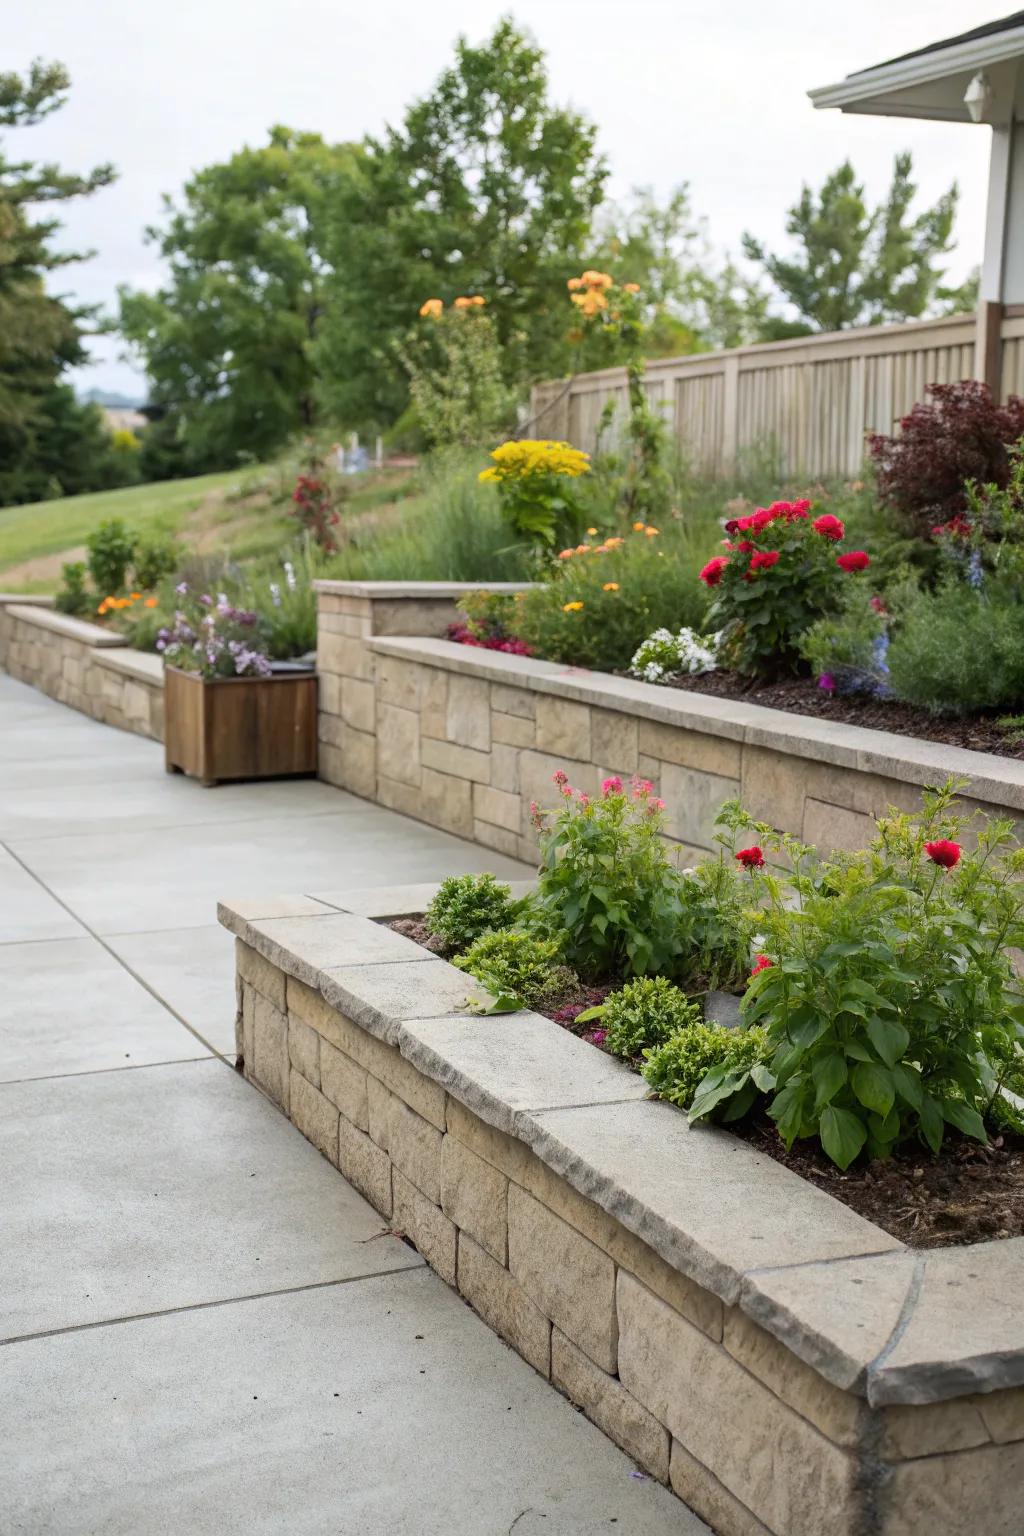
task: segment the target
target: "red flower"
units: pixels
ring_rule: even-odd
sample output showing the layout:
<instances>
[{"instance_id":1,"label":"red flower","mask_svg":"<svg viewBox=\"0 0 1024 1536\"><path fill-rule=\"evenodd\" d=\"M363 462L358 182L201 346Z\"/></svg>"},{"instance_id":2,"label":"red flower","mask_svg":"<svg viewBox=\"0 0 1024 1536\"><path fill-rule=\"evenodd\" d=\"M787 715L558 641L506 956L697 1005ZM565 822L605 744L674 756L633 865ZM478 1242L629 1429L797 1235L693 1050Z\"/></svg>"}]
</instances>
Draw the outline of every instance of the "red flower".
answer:
<instances>
[{"instance_id":1,"label":"red flower","mask_svg":"<svg viewBox=\"0 0 1024 1536\"><path fill-rule=\"evenodd\" d=\"M803 499L796 502L792 503L787 514L787 521L802 520L807 518L812 502L808 499Z\"/></svg>"},{"instance_id":2,"label":"red flower","mask_svg":"<svg viewBox=\"0 0 1024 1536\"><path fill-rule=\"evenodd\" d=\"M737 519L733 518L726 521L724 525L724 529L725 533L732 535L739 531L740 525Z\"/></svg>"},{"instance_id":3,"label":"red flower","mask_svg":"<svg viewBox=\"0 0 1024 1536\"><path fill-rule=\"evenodd\" d=\"M867 553L863 551L852 551L837 557L836 564L846 572L851 573L865 570L870 564L870 559Z\"/></svg>"},{"instance_id":4,"label":"red flower","mask_svg":"<svg viewBox=\"0 0 1024 1536\"><path fill-rule=\"evenodd\" d=\"M926 853L931 860L943 868L948 870L953 868L961 857L961 845L949 840L942 839L925 843L924 847Z\"/></svg>"},{"instance_id":5,"label":"red flower","mask_svg":"<svg viewBox=\"0 0 1024 1536\"><path fill-rule=\"evenodd\" d=\"M765 861L762 849L756 845L749 848L738 851L735 856L736 860L745 868L750 869L764 867Z\"/></svg>"},{"instance_id":6,"label":"red flower","mask_svg":"<svg viewBox=\"0 0 1024 1536\"><path fill-rule=\"evenodd\" d=\"M700 572L700 580L709 587L717 586L721 581L723 572L728 563L728 559L723 556L718 556L709 561Z\"/></svg>"},{"instance_id":7,"label":"red flower","mask_svg":"<svg viewBox=\"0 0 1024 1536\"><path fill-rule=\"evenodd\" d=\"M812 527L819 535L833 542L841 541L845 534L845 525L840 519L830 514L825 514L814 520Z\"/></svg>"},{"instance_id":8,"label":"red flower","mask_svg":"<svg viewBox=\"0 0 1024 1536\"><path fill-rule=\"evenodd\" d=\"M748 540L742 540L736 547L737 551L743 553L749 553L753 551L756 546Z\"/></svg>"},{"instance_id":9,"label":"red flower","mask_svg":"<svg viewBox=\"0 0 1024 1536\"><path fill-rule=\"evenodd\" d=\"M773 550L754 553L750 562L750 570L754 571L762 569L769 569L777 563L780 557L779 552Z\"/></svg>"},{"instance_id":10,"label":"red flower","mask_svg":"<svg viewBox=\"0 0 1024 1536\"><path fill-rule=\"evenodd\" d=\"M971 536L972 526L969 520L961 513L957 513L954 517L945 524L933 526L930 531L933 537L947 536L967 538Z\"/></svg>"},{"instance_id":11,"label":"red flower","mask_svg":"<svg viewBox=\"0 0 1024 1536\"><path fill-rule=\"evenodd\" d=\"M773 967L774 963L770 957L764 954L758 954L755 965L749 974L752 978L764 970Z\"/></svg>"}]
</instances>

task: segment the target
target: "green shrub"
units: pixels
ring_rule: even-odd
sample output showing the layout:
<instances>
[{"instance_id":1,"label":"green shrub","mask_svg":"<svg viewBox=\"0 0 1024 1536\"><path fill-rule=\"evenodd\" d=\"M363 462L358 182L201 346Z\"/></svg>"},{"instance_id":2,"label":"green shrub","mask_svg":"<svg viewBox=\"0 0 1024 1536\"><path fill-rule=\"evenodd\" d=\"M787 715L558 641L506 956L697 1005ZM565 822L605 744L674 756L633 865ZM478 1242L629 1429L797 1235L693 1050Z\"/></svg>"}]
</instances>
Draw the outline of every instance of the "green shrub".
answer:
<instances>
[{"instance_id":1,"label":"green shrub","mask_svg":"<svg viewBox=\"0 0 1024 1536\"><path fill-rule=\"evenodd\" d=\"M574 551L565 552L546 582L528 591L517 606L516 632L539 657L608 672L627 669L641 643L658 628L702 628L707 602L691 561L686 558L687 540L676 530L667 538L659 531L639 529L601 541L595 536Z\"/></svg>"},{"instance_id":2,"label":"green shrub","mask_svg":"<svg viewBox=\"0 0 1024 1536\"><path fill-rule=\"evenodd\" d=\"M940 715L955 715L997 710L1014 713L1024 702L1024 610L1014 594L1004 594L994 583L979 592L962 583L946 584L933 594L921 593L910 605L890 647L887 657L892 688L901 699Z\"/></svg>"},{"instance_id":3,"label":"green shrub","mask_svg":"<svg viewBox=\"0 0 1024 1536\"><path fill-rule=\"evenodd\" d=\"M260 614L268 656L274 659L291 659L317 650L317 597L312 583L327 567L313 540L307 537L296 551L276 562L259 566L246 573L245 579L235 586L237 603Z\"/></svg>"},{"instance_id":4,"label":"green shrub","mask_svg":"<svg viewBox=\"0 0 1024 1536\"><path fill-rule=\"evenodd\" d=\"M132 560L135 544L135 537L120 518L103 520L86 539L87 559L90 574L99 598L120 593L126 585L127 572Z\"/></svg>"},{"instance_id":5,"label":"green shrub","mask_svg":"<svg viewBox=\"0 0 1024 1536\"><path fill-rule=\"evenodd\" d=\"M507 1007L512 1006L542 1007L551 1002L560 1000L577 979L574 972L562 963L562 947L556 939L539 937L514 928L485 933L452 962L457 968L468 972Z\"/></svg>"},{"instance_id":6,"label":"green shrub","mask_svg":"<svg viewBox=\"0 0 1024 1536\"><path fill-rule=\"evenodd\" d=\"M540 548L551 549L579 538L586 523L574 481L590 472L589 456L566 443L553 440L514 439L503 443L490 454L493 464L480 473L480 481L497 485L500 504L510 528L516 538Z\"/></svg>"},{"instance_id":7,"label":"green shrub","mask_svg":"<svg viewBox=\"0 0 1024 1536\"><path fill-rule=\"evenodd\" d=\"M78 616L93 611L96 605L96 599L86 590L85 581L88 566L83 562L71 562L61 565L62 585L55 598L55 606L58 611L74 616Z\"/></svg>"},{"instance_id":8,"label":"green shrub","mask_svg":"<svg viewBox=\"0 0 1024 1536\"><path fill-rule=\"evenodd\" d=\"M174 540L166 536L150 535L140 539L135 546L132 561L135 585L144 591L151 591L176 570L178 559L178 553Z\"/></svg>"},{"instance_id":9,"label":"green shrub","mask_svg":"<svg viewBox=\"0 0 1024 1536\"><path fill-rule=\"evenodd\" d=\"M737 990L744 984L749 970L755 923L748 880L734 859L734 837L715 835L724 847L724 856L707 859L683 875L679 891L681 906L681 958L678 974L688 982L709 989ZM718 824L723 825L729 810L726 805Z\"/></svg>"},{"instance_id":10,"label":"green shrub","mask_svg":"<svg viewBox=\"0 0 1024 1536\"><path fill-rule=\"evenodd\" d=\"M804 632L798 644L799 653L808 663L814 676L832 677L838 687L879 685L885 675L879 667L879 641L885 636L885 619L874 605L876 601L869 586L860 582L847 584L842 590L840 604L836 611L819 619Z\"/></svg>"},{"instance_id":11,"label":"green shrub","mask_svg":"<svg viewBox=\"0 0 1024 1536\"><path fill-rule=\"evenodd\" d=\"M984 1118L998 1090L999 1069L1023 1039L1019 982L1010 952L1024 944L1024 850L1013 841L1013 822L958 816L952 782L926 794L920 814L894 814L878 823L878 834L869 851L818 863L807 848L756 823L759 839L795 870L787 885L766 869L758 876L769 902L761 917L765 956L751 980L742 1006L746 1023L762 1027L773 1048L770 1068L757 1069L757 1087L770 1096L768 1111L788 1147L798 1138L817 1136L830 1159L844 1169L865 1149L870 1157L886 1156L897 1143L913 1137L938 1153L948 1125L985 1142ZM728 1101L730 1114L749 1089L715 1071L701 1087L690 1116L699 1119ZM977 844L973 852L963 846L968 830Z\"/></svg>"},{"instance_id":12,"label":"green shrub","mask_svg":"<svg viewBox=\"0 0 1024 1536\"><path fill-rule=\"evenodd\" d=\"M428 907L425 916L429 931L454 949L465 950L485 933L509 927L515 918L518 904L513 902L509 886L496 880L492 873L446 877Z\"/></svg>"},{"instance_id":13,"label":"green shrub","mask_svg":"<svg viewBox=\"0 0 1024 1536\"><path fill-rule=\"evenodd\" d=\"M484 312L482 296L478 302L437 312L425 304L417 329L411 333L400 356L410 379L410 392L417 422L428 442L435 446L484 444L514 425L516 412L516 392L503 380L503 352L495 321Z\"/></svg>"},{"instance_id":14,"label":"green shrub","mask_svg":"<svg viewBox=\"0 0 1024 1536\"><path fill-rule=\"evenodd\" d=\"M647 1052L641 1075L658 1096L683 1108L689 1108L708 1075L714 1071L721 1072L746 1087L751 1069L771 1055L771 1047L763 1032L756 1028L747 1030L729 1029L717 1024L696 1022L677 1032L654 1050ZM737 1119L749 1106L749 1102L737 1113L724 1115L723 1119Z\"/></svg>"},{"instance_id":15,"label":"green shrub","mask_svg":"<svg viewBox=\"0 0 1024 1536\"><path fill-rule=\"evenodd\" d=\"M646 1049L660 1046L673 1034L700 1020L700 1006L688 1001L685 995L664 976L637 978L609 996L595 1015L599 1014L606 1033L605 1046L611 1053L628 1060L637 1060Z\"/></svg>"},{"instance_id":16,"label":"green shrub","mask_svg":"<svg viewBox=\"0 0 1024 1536\"><path fill-rule=\"evenodd\" d=\"M535 805L530 809L540 836L541 858L537 894L538 917L548 932L564 935L567 960L589 979L673 971L681 943L679 881L662 837L664 803L652 796L650 784L636 777L626 790L617 776L604 781L600 800L572 790L563 770L552 776L563 801L559 810L547 814Z\"/></svg>"}]
</instances>

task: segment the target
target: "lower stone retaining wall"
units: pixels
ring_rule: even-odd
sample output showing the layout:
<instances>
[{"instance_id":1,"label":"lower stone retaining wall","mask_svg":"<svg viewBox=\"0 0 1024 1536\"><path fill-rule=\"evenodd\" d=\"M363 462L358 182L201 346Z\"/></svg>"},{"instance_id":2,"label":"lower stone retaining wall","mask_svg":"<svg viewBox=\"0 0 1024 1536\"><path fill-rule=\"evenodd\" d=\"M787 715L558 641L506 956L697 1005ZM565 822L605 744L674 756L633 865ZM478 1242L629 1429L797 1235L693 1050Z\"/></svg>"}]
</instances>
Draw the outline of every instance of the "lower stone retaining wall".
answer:
<instances>
[{"instance_id":1,"label":"lower stone retaining wall","mask_svg":"<svg viewBox=\"0 0 1024 1536\"><path fill-rule=\"evenodd\" d=\"M668 805L668 829L686 856L713 848L712 820L723 801L737 795L754 816L825 851L863 848L873 835L873 821L891 805L910 810L919 806L922 787L953 775L967 779L966 804L1017 818L1024 810L1024 762L544 662L455 644L442 638L467 587L321 581L319 590L319 639L321 776L353 792L507 854L532 860L536 850L529 803L551 804L553 770L563 766L575 786L594 794L605 776L639 774L650 780Z\"/></svg>"},{"instance_id":2,"label":"lower stone retaining wall","mask_svg":"<svg viewBox=\"0 0 1024 1536\"><path fill-rule=\"evenodd\" d=\"M465 979L441 962L377 925L298 898L257 909L268 921L250 922L241 909L221 906L221 919L237 936L238 1066L511 1347L575 1403L653 1477L668 1484L722 1536L852 1536L1011 1536L1020 1530L1024 1474L1024 1390L996 1326L980 1330L1001 1367L960 1363L970 1396L954 1396L934 1361L925 1369L929 1289L947 1285L945 1330L962 1330L964 1314L989 1305L991 1266L984 1249L940 1250L967 1260L952 1281L935 1279L897 1242L720 1132L686 1133L684 1115L640 1100L640 1081L553 1025L525 1013L505 1019L433 1018L403 1025L381 1005L442 1009ZM648 1195L647 1242L576 1187L595 1172L567 1151L566 1116L608 1138L607 1159L594 1161L622 1186L643 1166L642 1132L612 1146L615 1115L629 1113L640 1127L665 1111L687 1139L681 1158L671 1149L660 1189ZM697 1232L705 1204L718 1205L722 1250L730 1243L736 1178L744 1190L743 1243L762 1256L741 1289L709 1259L709 1237L690 1252L686 1273L651 1246L674 1207ZM530 1112L531 1076L548 1083L544 1104L579 1101L579 1108ZM1006 1253L1002 1320L1013 1296L1015 1243L986 1245ZM721 1172L686 1165L686 1148L714 1156L726 1147ZM803 1296L811 1287L830 1314L805 1328ZM496 1054L509 1097L502 1098L483 1056ZM474 1062L473 1108L457 1060ZM517 1029L536 1043L526 1062L516 1056ZM916 1366L890 1370L907 1340ZM804 1254L851 1251L852 1257L807 1259ZM561 1144L567 1173L552 1166Z\"/></svg>"},{"instance_id":3,"label":"lower stone retaining wall","mask_svg":"<svg viewBox=\"0 0 1024 1536\"><path fill-rule=\"evenodd\" d=\"M10 600L0 603L0 669L97 720L159 741L163 740L163 667L159 657L132 650L117 634L45 607Z\"/></svg>"}]
</instances>

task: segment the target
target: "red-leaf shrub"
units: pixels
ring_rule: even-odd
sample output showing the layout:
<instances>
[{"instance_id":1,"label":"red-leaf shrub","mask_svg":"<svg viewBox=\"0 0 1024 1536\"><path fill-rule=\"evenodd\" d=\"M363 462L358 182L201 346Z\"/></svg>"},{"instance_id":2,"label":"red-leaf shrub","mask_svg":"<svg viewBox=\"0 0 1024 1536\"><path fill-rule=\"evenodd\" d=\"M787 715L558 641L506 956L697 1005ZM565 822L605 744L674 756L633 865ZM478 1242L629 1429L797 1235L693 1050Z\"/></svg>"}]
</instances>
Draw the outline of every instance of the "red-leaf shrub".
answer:
<instances>
[{"instance_id":1,"label":"red-leaf shrub","mask_svg":"<svg viewBox=\"0 0 1024 1536\"><path fill-rule=\"evenodd\" d=\"M1006 486L1010 469L1007 449L1024 435L1024 400L1013 395L1005 405L997 404L986 384L972 379L956 383L928 385L929 401L918 404L899 421L899 435L870 434L868 442L883 499L903 516L919 536L928 537L934 526L947 523L966 508L965 483L970 480Z\"/></svg>"}]
</instances>

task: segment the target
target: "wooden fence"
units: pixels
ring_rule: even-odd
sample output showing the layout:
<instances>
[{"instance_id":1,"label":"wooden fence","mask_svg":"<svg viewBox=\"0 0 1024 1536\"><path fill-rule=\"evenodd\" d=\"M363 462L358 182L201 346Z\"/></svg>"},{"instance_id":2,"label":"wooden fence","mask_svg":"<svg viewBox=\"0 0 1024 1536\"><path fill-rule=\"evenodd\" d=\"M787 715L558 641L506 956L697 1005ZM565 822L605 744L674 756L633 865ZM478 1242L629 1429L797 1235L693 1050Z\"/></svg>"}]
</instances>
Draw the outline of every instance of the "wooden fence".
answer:
<instances>
[{"instance_id":1,"label":"wooden fence","mask_svg":"<svg viewBox=\"0 0 1024 1536\"><path fill-rule=\"evenodd\" d=\"M663 412L681 449L701 472L715 474L734 466L744 451L765 447L778 453L782 473L809 476L855 475L863 463L865 433L891 431L896 421L924 397L926 386L975 376L975 317L971 314L890 326L871 327L649 362L645 382L651 403ZM615 368L536 385L532 393L530 431L594 452L608 401L615 408L604 441L614 443L626 416L625 371ZM1002 322L1002 395L1024 394L1024 310L1007 310Z\"/></svg>"}]
</instances>

